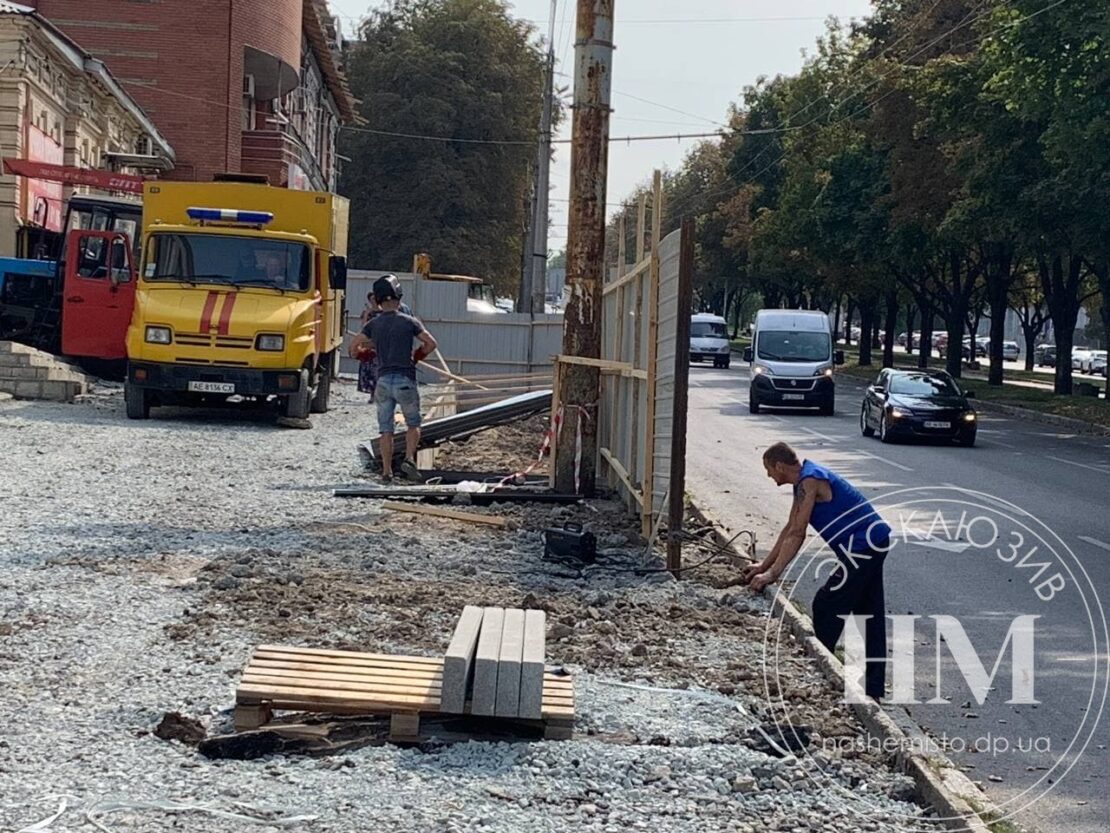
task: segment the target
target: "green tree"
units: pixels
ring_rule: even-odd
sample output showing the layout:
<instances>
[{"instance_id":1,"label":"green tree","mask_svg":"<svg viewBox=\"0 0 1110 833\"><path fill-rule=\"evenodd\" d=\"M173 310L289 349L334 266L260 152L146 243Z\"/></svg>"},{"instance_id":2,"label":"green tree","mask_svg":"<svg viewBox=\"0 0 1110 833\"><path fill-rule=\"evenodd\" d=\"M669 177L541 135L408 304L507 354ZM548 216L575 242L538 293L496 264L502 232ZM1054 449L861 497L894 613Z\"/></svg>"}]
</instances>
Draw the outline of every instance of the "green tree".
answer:
<instances>
[{"instance_id":1,"label":"green tree","mask_svg":"<svg viewBox=\"0 0 1110 833\"><path fill-rule=\"evenodd\" d=\"M478 275L492 282L499 294L513 295L519 280L522 240L543 85L543 56L536 47L532 25L510 17L510 5L502 0L395 0L386 9L371 13L348 60L349 79L367 129L391 133L453 138L451 142L349 130L344 132L340 151L348 157L339 188L352 199L350 254L352 265L363 268L408 269L413 252L428 252L437 271Z\"/></svg>"}]
</instances>

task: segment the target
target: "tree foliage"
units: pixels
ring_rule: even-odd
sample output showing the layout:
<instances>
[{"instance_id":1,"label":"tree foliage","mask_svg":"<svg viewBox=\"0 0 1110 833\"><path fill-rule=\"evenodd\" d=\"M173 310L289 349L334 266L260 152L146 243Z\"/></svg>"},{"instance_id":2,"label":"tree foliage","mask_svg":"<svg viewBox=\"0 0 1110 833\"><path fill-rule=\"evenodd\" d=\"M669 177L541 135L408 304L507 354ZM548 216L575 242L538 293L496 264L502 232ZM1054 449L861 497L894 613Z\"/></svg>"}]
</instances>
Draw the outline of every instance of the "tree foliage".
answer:
<instances>
[{"instance_id":1,"label":"tree foliage","mask_svg":"<svg viewBox=\"0 0 1110 833\"><path fill-rule=\"evenodd\" d=\"M348 75L367 129L383 132L453 138L453 142L345 130L340 150L347 158L339 189L352 199L350 258L355 267L408 270L415 250L429 253L436 271L477 275L489 279L502 294L513 294L519 280L522 239L535 145L529 141L538 135L544 59L536 47L532 25L510 17L510 5L502 0L394 0L386 9L373 12L363 26L347 63ZM506 141L510 144L487 144L482 141Z\"/></svg>"}]
</instances>

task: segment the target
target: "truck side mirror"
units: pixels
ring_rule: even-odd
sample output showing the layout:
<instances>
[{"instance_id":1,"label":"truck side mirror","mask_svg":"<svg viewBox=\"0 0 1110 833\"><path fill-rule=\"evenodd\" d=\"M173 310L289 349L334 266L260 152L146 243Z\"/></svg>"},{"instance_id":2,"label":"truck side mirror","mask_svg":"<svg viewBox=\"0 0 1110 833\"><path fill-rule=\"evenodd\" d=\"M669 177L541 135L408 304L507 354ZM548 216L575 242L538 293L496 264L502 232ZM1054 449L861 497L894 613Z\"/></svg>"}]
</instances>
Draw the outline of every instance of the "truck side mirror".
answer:
<instances>
[{"instance_id":1,"label":"truck side mirror","mask_svg":"<svg viewBox=\"0 0 1110 833\"><path fill-rule=\"evenodd\" d=\"M743 357L743 361L748 362L753 361L753 351L751 347L744 348Z\"/></svg>"},{"instance_id":2,"label":"truck side mirror","mask_svg":"<svg viewBox=\"0 0 1110 833\"><path fill-rule=\"evenodd\" d=\"M834 355L834 363L839 366L845 364L845 355L843 350L837 350Z\"/></svg>"},{"instance_id":3,"label":"truck side mirror","mask_svg":"<svg viewBox=\"0 0 1110 833\"><path fill-rule=\"evenodd\" d=\"M329 260L329 283L332 290L345 290L347 285L347 262L345 257L339 256L332 256Z\"/></svg>"},{"instance_id":4,"label":"truck side mirror","mask_svg":"<svg viewBox=\"0 0 1110 833\"><path fill-rule=\"evenodd\" d=\"M109 281L114 289L121 283L131 282L133 276L131 256L131 247L129 238L125 235L120 235L112 239L109 251L108 270Z\"/></svg>"}]
</instances>

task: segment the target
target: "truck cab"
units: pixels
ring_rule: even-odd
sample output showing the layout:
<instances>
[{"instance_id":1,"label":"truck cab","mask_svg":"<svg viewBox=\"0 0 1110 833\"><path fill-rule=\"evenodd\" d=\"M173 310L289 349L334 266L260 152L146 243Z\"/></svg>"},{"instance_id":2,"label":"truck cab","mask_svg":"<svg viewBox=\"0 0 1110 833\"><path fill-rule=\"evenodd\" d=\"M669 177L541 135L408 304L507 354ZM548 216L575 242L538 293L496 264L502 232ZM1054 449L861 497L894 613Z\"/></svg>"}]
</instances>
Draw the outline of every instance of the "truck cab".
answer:
<instances>
[{"instance_id":1,"label":"truck cab","mask_svg":"<svg viewBox=\"0 0 1110 833\"><path fill-rule=\"evenodd\" d=\"M751 347L745 349L744 358L750 366L749 411L757 415L763 407L818 408L822 415L833 415L835 407L834 365L844 364L843 351L835 351L829 316L820 311L765 309L757 313Z\"/></svg>"},{"instance_id":2,"label":"truck cab","mask_svg":"<svg viewBox=\"0 0 1110 833\"><path fill-rule=\"evenodd\" d=\"M283 416L300 419L327 411L330 386L343 333L344 290L346 285L347 201L333 194L295 191L246 182L160 183L146 185L145 222L135 307L127 337L128 366L125 391L128 417L145 420L155 405L200 403L232 397L277 398Z\"/></svg>"}]
</instances>

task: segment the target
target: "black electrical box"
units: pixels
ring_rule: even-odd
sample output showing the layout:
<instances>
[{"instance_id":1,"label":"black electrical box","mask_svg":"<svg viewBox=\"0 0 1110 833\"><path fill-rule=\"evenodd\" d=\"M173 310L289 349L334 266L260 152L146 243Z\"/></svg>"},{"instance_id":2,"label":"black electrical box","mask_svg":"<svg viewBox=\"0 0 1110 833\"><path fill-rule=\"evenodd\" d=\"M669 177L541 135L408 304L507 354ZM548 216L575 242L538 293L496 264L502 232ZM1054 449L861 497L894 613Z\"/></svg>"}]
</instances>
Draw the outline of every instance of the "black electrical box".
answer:
<instances>
[{"instance_id":1,"label":"black electrical box","mask_svg":"<svg viewBox=\"0 0 1110 833\"><path fill-rule=\"evenodd\" d=\"M545 546L543 559L553 561L575 561L589 565L596 561L597 549L596 535L586 531L580 523L568 522L562 527L556 527L545 530L544 535Z\"/></svg>"}]
</instances>

